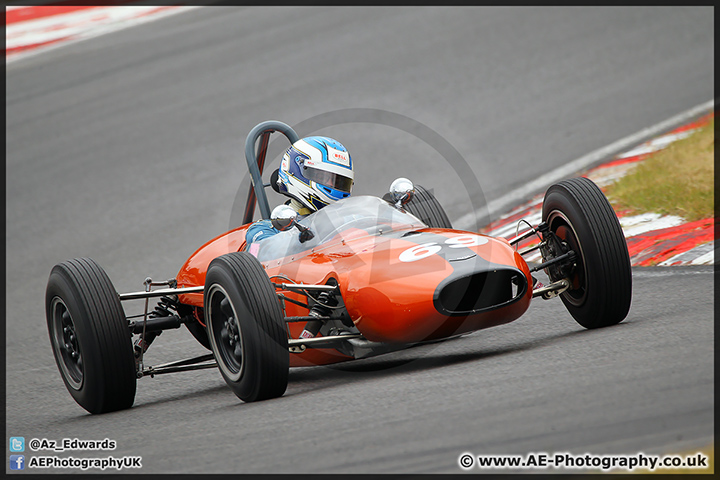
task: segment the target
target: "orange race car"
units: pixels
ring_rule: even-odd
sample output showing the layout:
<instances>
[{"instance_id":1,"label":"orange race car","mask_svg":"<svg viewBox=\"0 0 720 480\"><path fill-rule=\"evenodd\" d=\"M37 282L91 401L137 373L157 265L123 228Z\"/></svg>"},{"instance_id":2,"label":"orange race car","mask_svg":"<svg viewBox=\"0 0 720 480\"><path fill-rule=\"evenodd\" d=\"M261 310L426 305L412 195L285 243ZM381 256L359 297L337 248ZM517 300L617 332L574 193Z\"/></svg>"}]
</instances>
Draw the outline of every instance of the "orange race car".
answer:
<instances>
[{"instance_id":1,"label":"orange race car","mask_svg":"<svg viewBox=\"0 0 720 480\"><path fill-rule=\"evenodd\" d=\"M431 192L405 179L397 179L383 198L362 195L343 199L299 220L293 210L281 206L270 212L261 177L269 135L278 130L294 143L299 137L287 124L273 121L258 124L247 137L245 152L253 183L248 196L244 225L207 242L186 261L175 278L161 283L145 279L145 291L118 294L103 269L90 258L73 259L57 264L51 271L46 292L46 315L53 352L66 387L78 404L91 413L103 413L132 407L138 378L186 370L217 367L238 398L248 402L281 396L287 388L289 367L329 364L377 355L514 321L526 311L532 298L559 296L577 322L588 329L616 324L626 318L631 302L631 271L627 247L617 217L600 189L587 178L574 178L552 185L545 194L541 223L508 240L455 229ZM212 354L154 366L144 364L144 353L162 330L185 326ZM257 202L263 218L270 218L280 233L259 243L256 254L245 252L245 235ZM121 302L144 299L144 313L127 317ZM539 248L543 262L530 268L522 256ZM532 274L543 269L551 281L547 286L537 282ZM538 244L519 250L519 243L533 236ZM150 298L160 298L154 310L147 309Z\"/></svg>"}]
</instances>

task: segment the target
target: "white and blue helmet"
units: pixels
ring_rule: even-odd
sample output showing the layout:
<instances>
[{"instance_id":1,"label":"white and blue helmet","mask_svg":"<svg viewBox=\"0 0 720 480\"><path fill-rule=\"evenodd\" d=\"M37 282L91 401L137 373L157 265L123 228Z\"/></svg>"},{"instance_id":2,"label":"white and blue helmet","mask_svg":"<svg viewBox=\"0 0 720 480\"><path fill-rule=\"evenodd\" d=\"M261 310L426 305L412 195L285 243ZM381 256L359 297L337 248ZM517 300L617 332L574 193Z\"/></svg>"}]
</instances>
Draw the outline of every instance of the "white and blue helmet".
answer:
<instances>
[{"instance_id":1,"label":"white and blue helmet","mask_svg":"<svg viewBox=\"0 0 720 480\"><path fill-rule=\"evenodd\" d=\"M341 143L329 137L317 136L303 138L295 142L285 153L279 170L277 183L278 191L298 201L304 206L315 212L328 204L350 196L354 178L354 174L352 162L349 152Z\"/></svg>"}]
</instances>

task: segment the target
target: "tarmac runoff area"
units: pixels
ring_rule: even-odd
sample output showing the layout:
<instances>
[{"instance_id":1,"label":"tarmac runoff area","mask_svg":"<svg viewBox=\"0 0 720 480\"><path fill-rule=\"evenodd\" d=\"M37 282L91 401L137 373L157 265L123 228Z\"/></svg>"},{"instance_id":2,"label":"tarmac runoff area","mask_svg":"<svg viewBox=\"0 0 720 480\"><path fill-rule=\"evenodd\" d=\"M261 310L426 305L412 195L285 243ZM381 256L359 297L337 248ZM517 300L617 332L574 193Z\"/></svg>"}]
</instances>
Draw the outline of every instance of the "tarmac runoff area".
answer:
<instances>
[{"instance_id":1,"label":"tarmac runoff area","mask_svg":"<svg viewBox=\"0 0 720 480\"><path fill-rule=\"evenodd\" d=\"M54 48L196 8L201 5L184 5L181 1L172 6L147 6L134 4L139 2L120 1L114 6L83 6L67 5L71 2L57 2L34 6L6 6L6 64ZM709 218L689 223L680 217L648 213L630 216L625 212L617 211L628 245L632 266L714 265L714 218ZM703 117L643 143L599 166L580 173L597 183L603 190L653 153L666 147L673 142L692 134L695 129L707 122L715 115L713 111ZM507 212L479 231L484 234L509 238L515 236L519 221L523 219L533 226L540 222L543 193ZM526 257L529 262L538 261L540 253ZM532 238L520 244L519 248L533 245Z\"/></svg>"}]
</instances>

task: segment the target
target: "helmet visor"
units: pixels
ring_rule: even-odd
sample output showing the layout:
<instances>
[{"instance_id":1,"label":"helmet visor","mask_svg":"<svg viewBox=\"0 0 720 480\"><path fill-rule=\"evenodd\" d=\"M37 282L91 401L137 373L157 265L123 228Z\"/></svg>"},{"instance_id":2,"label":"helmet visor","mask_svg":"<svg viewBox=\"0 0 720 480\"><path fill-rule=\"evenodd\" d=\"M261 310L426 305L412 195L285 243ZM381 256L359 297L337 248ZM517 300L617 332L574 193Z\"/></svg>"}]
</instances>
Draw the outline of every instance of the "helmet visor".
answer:
<instances>
[{"instance_id":1,"label":"helmet visor","mask_svg":"<svg viewBox=\"0 0 720 480\"><path fill-rule=\"evenodd\" d=\"M353 179L342 175L309 167L305 167L303 170L303 175L310 180L314 181L317 183L343 192L350 193L353 182Z\"/></svg>"}]
</instances>

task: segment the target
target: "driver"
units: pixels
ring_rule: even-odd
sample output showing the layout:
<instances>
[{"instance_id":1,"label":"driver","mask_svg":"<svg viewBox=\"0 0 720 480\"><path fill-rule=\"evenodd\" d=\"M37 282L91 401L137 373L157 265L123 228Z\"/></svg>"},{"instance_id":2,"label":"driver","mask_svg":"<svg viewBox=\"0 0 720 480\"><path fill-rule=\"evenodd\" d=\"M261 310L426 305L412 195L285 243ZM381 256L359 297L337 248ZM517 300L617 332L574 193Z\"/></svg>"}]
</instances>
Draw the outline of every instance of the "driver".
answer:
<instances>
[{"instance_id":1,"label":"driver","mask_svg":"<svg viewBox=\"0 0 720 480\"><path fill-rule=\"evenodd\" d=\"M276 191L290 197L286 204L298 212L300 218L317 211L325 206L350 196L354 178L354 173L350 154L341 143L331 138L322 136L310 136L296 141L284 154L281 165L277 173ZM245 250L256 256L259 248L258 242L280 232L272 226L270 220L263 219L255 222L247 229Z\"/></svg>"}]
</instances>

